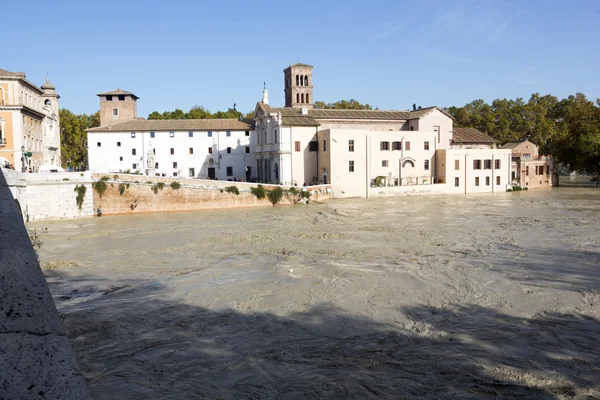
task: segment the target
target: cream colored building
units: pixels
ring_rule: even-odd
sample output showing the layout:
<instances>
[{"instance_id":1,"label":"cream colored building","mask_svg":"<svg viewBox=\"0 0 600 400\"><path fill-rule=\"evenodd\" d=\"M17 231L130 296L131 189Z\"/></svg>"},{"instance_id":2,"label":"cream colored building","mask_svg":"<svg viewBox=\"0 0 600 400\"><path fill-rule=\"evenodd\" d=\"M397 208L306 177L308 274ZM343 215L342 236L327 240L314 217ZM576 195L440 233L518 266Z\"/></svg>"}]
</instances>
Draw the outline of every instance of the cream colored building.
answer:
<instances>
[{"instance_id":1,"label":"cream colored building","mask_svg":"<svg viewBox=\"0 0 600 400\"><path fill-rule=\"evenodd\" d=\"M523 140L508 143L501 148L510 150L512 155L511 171L511 179L513 184L529 189L544 188L549 188L556 185L556 178L553 172L553 158L549 155L539 155L539 150L538 146L528 140Z\"/></svg>"},{"instance_id":2,"label":"cream colored building","mask_svg":"<svg viewBox=\"0 0 600 400\"><path fill-rule=\"evenodd\" d=\"M55 87L47 80L40 88L28 80L24 72L10 72L0 68L0 165L4 166L6 161L16 169L36 172L41 165L61 166L59 114L58 101L60 97L56 92ZM31 152L31 156L24 156Z\"/></svg>"},{"instance_id":3,"label":"cream colored building","mask_svg":"<svg viewBox=\"0 0 600 400\"><path fill-rule=\"evenodd\" d=\"M312 105L312 68L305 64L294 64L285 69L286 107L273 107L269 104L268 93L264 91L262 100L256 106L254 115L256 134L256 164L258 181L300 186L321 183L330 183L335 197L367 197L408 193L464 193L505 191L510 178L510 151L495 149L495 141L479 131L478 142L473 136L476 132L465 138L476 142L461 142L460 133L454 141L453 118L437 106L410 111L346 110L314 109ZM465 164L459 171L447 168L448 162L454 163L457 157ZM471 162L481 160L481 169ZM491 170L487 171L488 161L492 162ZM300 93L300 103L294 96Z\"/></svg>"}]
</instances>

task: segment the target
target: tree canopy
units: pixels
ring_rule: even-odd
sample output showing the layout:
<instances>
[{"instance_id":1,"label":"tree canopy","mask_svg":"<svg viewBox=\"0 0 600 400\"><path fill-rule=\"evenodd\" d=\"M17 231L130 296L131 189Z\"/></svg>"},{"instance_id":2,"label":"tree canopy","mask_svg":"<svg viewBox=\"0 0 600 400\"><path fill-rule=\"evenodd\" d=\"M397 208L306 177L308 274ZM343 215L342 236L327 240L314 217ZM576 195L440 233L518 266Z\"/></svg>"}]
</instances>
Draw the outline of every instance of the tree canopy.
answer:
<instances>
[{"instance_id":1,"label":"tree canopy","mask_svg":"<svg viewBox=\"0 0 600 400\"><path fill-rule=\"evenodd\" d=\"M59 110L62 166L66 167L69 166L73 167L80 166L83 168L87 165L87 138L86 129L96 127L100 125L99 120L99 112L89 115L84 114L80 115L75 114L65 108Z\"/></svg>"},{"instance_id":2,"label":"tree canopy","mask_svg":"<svg viewBox=\"0 0 600 400\"><path fill-rule=\"evenodd\" d=\"M166 111L162 113L154 111L148 115L148 120L188 119L241 119L253 114L253 113L244 114L234 108L230 108L226 111L219 111L212 113L207 109L201 106L194 105L187 113L179 109L172 111Z\"/></svg>"},{"instance_id":3,"label":"tree canopy","mask_svg":"<svg viewBox=\"0 0 600 400\"><path fill-rule=\"evenodd\" d=\"M362 104L358 102L358 101L354 99L348 100L341 100L334 103L326 103L322 101L316 101L314 104L314 108L319 109L339 109L362 110L373 110L372 106L368 104Z\"/></svg>"}]
</instances>

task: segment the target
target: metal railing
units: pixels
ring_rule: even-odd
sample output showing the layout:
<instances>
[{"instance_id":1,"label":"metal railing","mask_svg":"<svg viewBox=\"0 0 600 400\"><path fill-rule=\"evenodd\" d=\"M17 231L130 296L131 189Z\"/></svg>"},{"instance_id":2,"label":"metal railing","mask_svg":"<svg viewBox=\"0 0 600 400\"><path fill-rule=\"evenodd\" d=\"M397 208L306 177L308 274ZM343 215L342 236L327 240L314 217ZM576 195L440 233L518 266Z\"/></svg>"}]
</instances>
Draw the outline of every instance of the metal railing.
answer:
<instances>
[{"instance_id":1,"label":"metal railing","mask_svg":"<svg viewBox=\"0 0 600 400\"><path fill-rule=\"evenodd\" d=\"M370 187L379 187L402 186L427 185L433 184L444 183L444 177L418 176L420 177L406 177L402 178L396 177L392 178L391 181L386 177L380 177L384 179L377 178L371 179Z\"/></svg>"}]
</instances>

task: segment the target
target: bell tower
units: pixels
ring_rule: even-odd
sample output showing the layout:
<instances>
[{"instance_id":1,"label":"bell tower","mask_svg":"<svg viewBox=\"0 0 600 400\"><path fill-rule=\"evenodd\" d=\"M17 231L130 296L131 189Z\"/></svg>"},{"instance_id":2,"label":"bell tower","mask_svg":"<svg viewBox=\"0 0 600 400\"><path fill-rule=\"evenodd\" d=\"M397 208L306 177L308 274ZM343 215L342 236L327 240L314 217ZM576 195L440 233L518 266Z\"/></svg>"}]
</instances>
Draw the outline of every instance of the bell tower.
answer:
<instances>
[{"instance_id":1,"label":"bell tower","mask_svg":"<svg viewBox=\"0 0 600 400\"><path fill-rule=\"evenodd\" d=\"M297 63L289 66L284 70L285 106L288 107L306 107L312 109L313 107L313 80L312 73L313 67L306 64Z\"/></svg>"},{"instance_id":2,"label":"bell tower","mask_svg":"<svg viewBox=\"0 0 600 400\"><path fill-rule=\"evenodd\" d=\"M132 120L137 118L137 103L138 97L132 93L117 88L115 91L100 93L96 95L100 97L100 125L103 126L115 123Z\"/></svg>"}]
</instances>

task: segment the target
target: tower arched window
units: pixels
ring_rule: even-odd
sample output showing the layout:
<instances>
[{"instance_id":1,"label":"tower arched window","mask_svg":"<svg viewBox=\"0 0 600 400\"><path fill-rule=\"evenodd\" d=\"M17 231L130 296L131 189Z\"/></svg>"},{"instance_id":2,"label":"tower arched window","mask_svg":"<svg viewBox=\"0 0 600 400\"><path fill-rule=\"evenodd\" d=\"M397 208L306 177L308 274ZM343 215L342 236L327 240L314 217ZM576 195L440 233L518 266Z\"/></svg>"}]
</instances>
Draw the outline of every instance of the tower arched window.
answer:
<instances>
[{"instance_id":1,"label":"tower arched window","mask_svg":"<svg viewBox=\"0 0 600 400\"><path fill-rule=\"evenodd\" d=\"M308 86L309 85L308 81L308 77L306 74L304 77L304 86Z\"/></svg>"},{"instance_id":2,"label":"tower arched window","mask_svg":"<svg viewBox=\"0 0 600 400\"><path fill-rule=\"evenodd\" d=\"M301 94L301 103L304 103L304 94Z\"/></svg>"},{"instance_id":3,"label":"tower arched window","mask_svg":"<svg viewBox=\"0 0 600 400\"><path fill-rule=\"evenodd\" d=\"M298 75L296 75L296 86L300 86L300 76Z\"/></svg>"},{"instance_id":4,"label":"tower arched window","mask_svg":"<svg viewBox=\"0 0 600 400\"><path fill-rule=\"evenodd\" d=\"M310 103L309 99L309 95L307 92L306 96L305 101L306 99L306 103Z\"/></svg>"},{"instance_id":5,"label":"tower arched window","mask_svg":"<svg viewBox=\"0 0 600 400\"><path fill-rule=\"evenodd\" d=\"M300 94L297 93L297 97L296 102L299 103L300 103Z\"/></svg>"}]
</instances>

